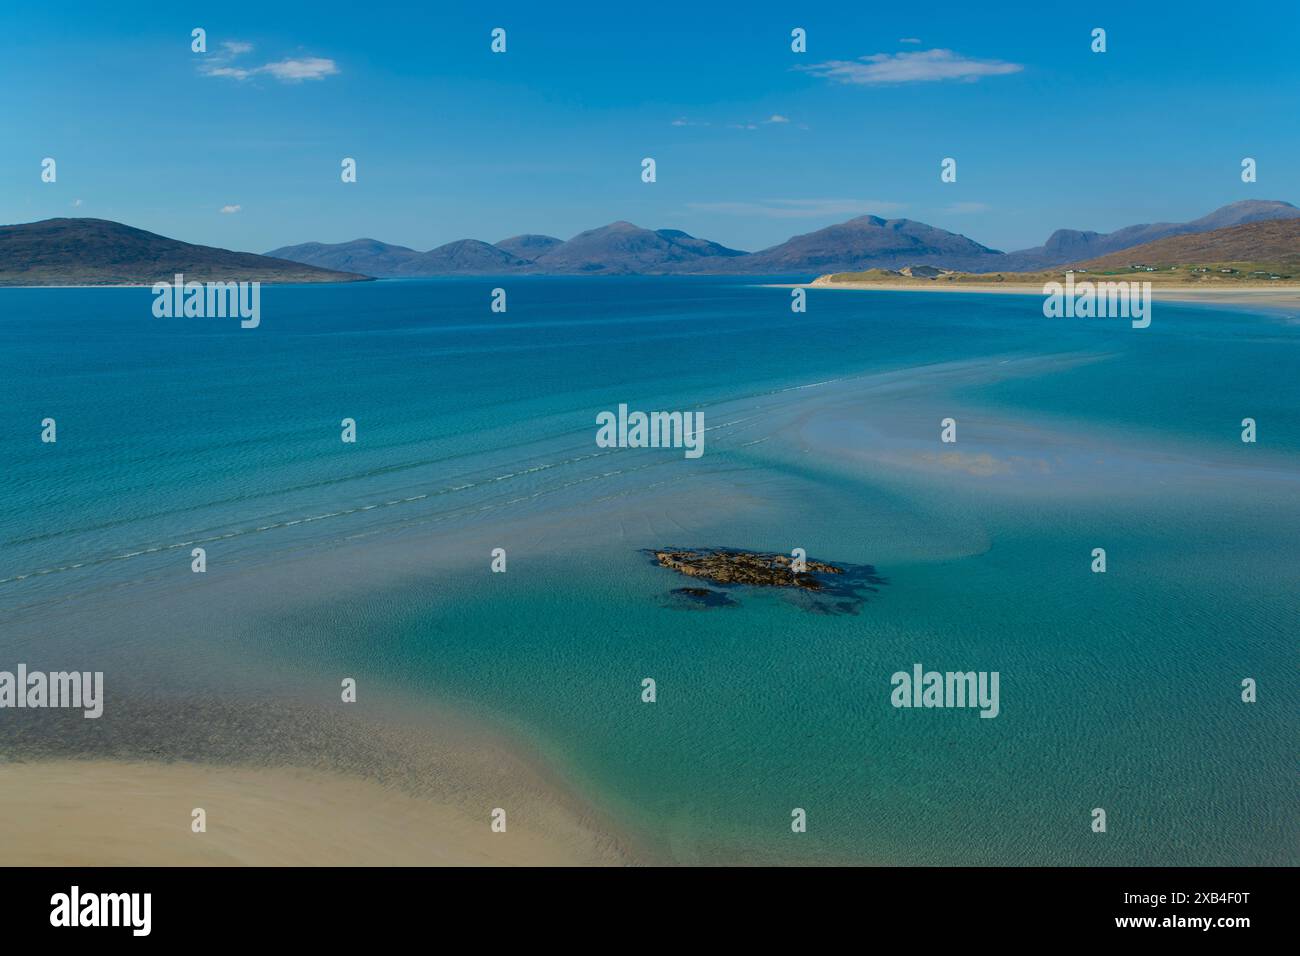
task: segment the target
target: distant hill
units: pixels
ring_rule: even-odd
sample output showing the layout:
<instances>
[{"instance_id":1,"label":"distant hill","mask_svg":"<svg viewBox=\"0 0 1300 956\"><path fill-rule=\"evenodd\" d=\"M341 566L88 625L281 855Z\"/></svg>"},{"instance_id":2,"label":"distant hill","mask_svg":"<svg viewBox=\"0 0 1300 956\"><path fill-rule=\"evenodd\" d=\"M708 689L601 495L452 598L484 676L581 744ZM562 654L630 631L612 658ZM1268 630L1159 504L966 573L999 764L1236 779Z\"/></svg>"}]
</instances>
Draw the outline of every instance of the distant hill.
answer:
<instances>
[{"instance_id":1,"label":"distant hill","mask_svg":"<svg viewBox=\"0 0 1300 956\"><path fill-rule=\"evenodd\" d=\"M519 258L493 245L478 240L466 239L445 244L415 257L404 264L396 274L402 276L456 275L491 275L511 272L526 264L525 260Z\"/></svg>"},{"instance_id":2,"label":"distant hill","mask_svg":"<svg viewBox=\"0 0 1300 956\"><path fill-rule=\"evenodd\" d=\"M1172 236L1207 232L1252 222L1295 218L1300 217L1300 209L1289 203L1269 200L1245 200L1226 205L1196 220L1183 223L1161 223L1134 225L1109 233L1063 229L1055 231L1043 246L1009 253L1005 262L997 266L996 270L1029 271L1067 264L1102 256Z\"/></svg>"},{"instance_id":3,"label":"distant hill","mask_svg":"<svg viewBox=\"0 0 1300 956\"><path fill-rule=\"evenodd\" d=\"M385 277L401 275L404 267L421 256L418 251L402 246L389 244L373 239L364 238L336 244L307 243L270 250L266 255L327 269L360 273L368 276Z\"/></svg>"},{"instance_id":4,"label":"distant hill","mask_svg":"<svg viewBox=\"0 0 1300 956\"><path fill-rule=\"evenodd\" d=\"M849 270L868 264L881 268L896 268L904 265L959 264L965 266L999 258L1003 254L955 233L907 219L886 219L868 215L798 236L733 263L725 271L752 274L789 274Z\"/></svg>"},{"instance_id":5,"label":"distant hill","mask_svg":"<svg viewBox=\"0 0 1300 956\"><path fill-rule=\"evenodd\" d=\"M447 275L488 275L514 272L527 265L532 259L562 242L551 237L526 235L505 240L494 245L472 239L458 240L424 252L371 239L361 239L335 244L307 243L278 248L266 254L330 269L355 271L381 278L412 277Z\"/></svg>"},{"instance_id":6,"label":"distant hill","mask_svg":"<svg viewBox=\"0 0 1300 956\"><path fill-rule=\"evenodd\" d=\"M520 259L531 261L555 247L563 244L564 240L545 235L526 234L505 239L495 243L496 247Z\"/></svg>"},{"instance_id":7,"label":"distant hill","mask_svg":"<svg viewBox=\"0 0 1300 956\"><path fill-rule=\"evenodd\" d=\"M346 282L366 280L368 276L320 269L298 262L186 243L115 222L90 218L59 218L24 224L0 226L0 285L103 285L150 284L157 281L172 281L176 273L183 273L188 281L254 281L274 283Z\"/></svg>"},{"instance_id":8,"label":"distant hill","mask_svg":"<svg viewBox=\"0 0 1300 956\"><path fill-rule=\"evenodd\" d=\"M540 255L529 267L529 271L557 274L662 274L686 271L712 272L717 261L748 255L707 240L698 239L680 230L648 230L625 221L619 221L580 234Z\"/></svg>"},{"instance_id":9,"label":"distant hill","mask_svg":"<svg viewBox=\"0 0 1300 956\"><path fill-rule=\"evenodd\" d=\"M1202 233L1165 238L1081 263L1080 267L1093 271L1120 270L1139 265L1167 269L1176 266L1226 266L1234 263L1260 265L1285 266L1293 272L1300 271L1300 218L1260 221Z\"/></svg>"}]
</instances>

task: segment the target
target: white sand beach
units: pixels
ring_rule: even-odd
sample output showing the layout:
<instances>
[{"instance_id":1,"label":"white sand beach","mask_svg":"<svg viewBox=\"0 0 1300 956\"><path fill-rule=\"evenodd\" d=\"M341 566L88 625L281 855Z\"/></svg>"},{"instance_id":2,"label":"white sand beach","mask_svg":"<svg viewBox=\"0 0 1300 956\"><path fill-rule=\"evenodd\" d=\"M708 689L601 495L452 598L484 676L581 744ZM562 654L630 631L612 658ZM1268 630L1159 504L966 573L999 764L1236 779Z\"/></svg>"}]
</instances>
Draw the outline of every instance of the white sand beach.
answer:
<instances>
[{"instance_id":1,"label":"white sand beach","mask_svg":"<svg viewBox=\"0 0 1300 956\"><path fill-rule=\"evenodd\" d=\"M1278 308L1300 307L1300 285L1247 285L1218 287L1166 284L1152 284L1152 296L1159 300L1211 304L1227 306ZM940 293L971 293L1029 295L1043 295L1042 284L1016 283L966 283L917 280L913 282L830 282L819 279L809 283L776 285L772 287L869 291ZM1114 277L1116 281L1133 281L1134 277Z\"/></svg>"}]
</instances>

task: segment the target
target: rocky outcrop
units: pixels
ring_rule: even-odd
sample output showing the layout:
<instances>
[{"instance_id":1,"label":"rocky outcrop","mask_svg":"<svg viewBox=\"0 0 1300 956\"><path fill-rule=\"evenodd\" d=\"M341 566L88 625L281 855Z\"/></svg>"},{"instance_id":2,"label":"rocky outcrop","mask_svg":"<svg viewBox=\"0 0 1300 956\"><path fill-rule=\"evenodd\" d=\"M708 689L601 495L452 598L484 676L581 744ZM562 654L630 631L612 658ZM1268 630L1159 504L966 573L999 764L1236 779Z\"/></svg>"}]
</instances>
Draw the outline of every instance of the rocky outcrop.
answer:
<instances>
[{"instance_id":1,"label":"rocky outcrop","mask_svg":"<svg viewBox=\"0 0 1300 956\"><path fill-rule=\"evenodd\" d=\"M658 550L653 553L659 565L690 577L704 579L720 584L738 584L767 587L792 587L815 591L822 589L824 585L817 575L824 574L844 574L844 569L824 562L807 560L805 571L793 571L793 558L784 554L715 549L711 550Z\"/></svg>"}]
</instances>

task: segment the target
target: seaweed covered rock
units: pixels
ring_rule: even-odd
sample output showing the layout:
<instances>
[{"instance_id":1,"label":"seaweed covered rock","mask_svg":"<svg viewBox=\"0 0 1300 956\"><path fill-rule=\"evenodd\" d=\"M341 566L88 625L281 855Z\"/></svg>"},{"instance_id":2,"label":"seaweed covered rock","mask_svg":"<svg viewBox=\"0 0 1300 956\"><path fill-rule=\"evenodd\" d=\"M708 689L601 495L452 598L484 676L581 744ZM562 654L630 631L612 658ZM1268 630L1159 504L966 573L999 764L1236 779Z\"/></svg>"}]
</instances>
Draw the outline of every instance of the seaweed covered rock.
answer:
<instances>
[{"instance_id":1,"label":"seaweed covered rock","mask_svg":"<svg viewBox=\"0 0 1300 956\"><path fill-rule=\"evenodd\" d=\"M809 560L804 561L802 570L794 571L794 559L786 554L742 551L723 549L700 550L656 550L654 555L659 565L690 577L701 578L720 584L737 584L768 587L794 587L817 591L824 586L818 575L844 573L844 569L824 562Z\"/></svg>"}]
</instances>

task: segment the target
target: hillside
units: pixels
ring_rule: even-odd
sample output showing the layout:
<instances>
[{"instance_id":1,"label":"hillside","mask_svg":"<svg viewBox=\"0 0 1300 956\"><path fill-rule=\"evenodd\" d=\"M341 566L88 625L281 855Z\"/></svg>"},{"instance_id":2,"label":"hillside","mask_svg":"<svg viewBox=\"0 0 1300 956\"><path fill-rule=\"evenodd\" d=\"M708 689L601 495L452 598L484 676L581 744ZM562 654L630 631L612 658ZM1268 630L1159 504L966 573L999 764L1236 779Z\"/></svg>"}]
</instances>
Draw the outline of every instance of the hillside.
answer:
<instances>
[{"instance_id":1,"label":"hillside","mask_svg":"<svg viewBox=\"0 0 1300 956\"><path fill-rule=\"evenodd\" d=\"M452 275L495 275L511 272L524 265L525 261L493 245L478 240L466 239L448 243L410 259L393 275L403 276Z\"/></svg>"},{"instance_id":2,"label":"hillside","mask_svg":"<svg viewBox=\"0 0 1300 956\"><path fill-rule=\"evenodd\" d=\"M150 284L157 281L172 281L176 273L183 273L188 281L256 281L268 283L362 282L370 277L351 273L325 270L301 263L249 253L243 253L182 242L112 221L87 218L59 218L24 224L0 226L0 285L105 285Z\"/></svg>"},{"instance_id":3,"label":"hillside","mask_svg":"<svg viewBox=\"0 0 1300 956\"><path fill-rule=\"evenodd\" d=\"M497 274L515 271L543 252L562 242L547 236L517 236L494 245L471 239L458 240L424 252L371 239L361 239L335 244L307 243L270 250L269 255L330 269L354 271L382 278L454 275Z\"/></svg>"},{"instance_id":4,"label":"hillside","mask_svg":"<svg viewBox=\"0 0 1300 956\"><path fill-rule=\"evenodd\" d=\"M374 239L363 238L341 243L329 244L314 242L279 248L266 252L267 256L302 263L329 270L354 272L369 276L384 277L402 274L402 269L423 254L407 247L385 243Z\"/></svg>"},{"instance_id":5,"label":"hillside","mask_svg":"<svg viewBox=\"0 0 1300 956\"><path fill-rule=\"evenodd\" d=\"M1267 265L1279 266L1292 273L1300 273L1300 218L1254 222L1204 233L1174 236L1080 263L1080 267L1093 271L1120 270L1139 265L1167 269L1172 266L1198 266L1257 265L1261 270Z\"/></svg>"},{"instance_id":6,"label":"hillside","mask_svg":"<svg viewBox=\"0 0 1300 956\"><path fill-rule=\"evenodd\" d=\"M958 234L907 219L888 219L867 215L798 236L729 264L723 271L751 274L787 274L858 268L867 263L880 268L894 268L906 265L940 264L969 266L998 259L1002 254Z\"/></svg>"},{"instance_id":7,"label":"hillside","mask_svg":"<svg viewBox=\"0 0 1300 956\"><path fill-rule=\"evenodd\" d=\"M1270 200L1243 200L1226 205L1198 219L1182 223L1159 223L1128 226L1110 233L1061 229L1054 232L1043 246L1009 253L1006 261L997 268L1024 271L1060 266L1102 256L1173 236L1209 232L1239 225L1268 220L1294 219L1300 217L1300 209L1289 203Z\"/></svg>"},{"instance_id":8,"label":"hillside","mask_svg":"<svg viewBox=\"0 0 1300 956\"><path fill-rule=\"evenodd\" d=\"M746 253L672 229L649 230L625 221L616 222L584 232L542 254L529 266L529 271L553 274L661 274L695 270L713 272L718 261L747 256Z\"/></svg>"},{"instance_id":9,"label":"hillside","mask_svg":"<svg viewBox=\"0 0 1300 956\"><path fill-rule=\"evenodd\" d=\"M534 234L525 234L505 239L493 244L498 248L517 258L532 261L551 249L563 244L563 240L551 236Z\"/></svg>"},{"instance_id":10,"label":"hillside","mask_svg":"<svg viewBox=\"0 0 1300 956\"><path fill-rule=\"evenodd\" d=\"M1300 219L1258 221L1204 233L1173 236L1072 265L1077 280L1102 279L1149 281L1156 285L1210 286L1279 285L1300 280ZM934 276L927 271L907 275L902 271L878 269L828 274L815 279L814 285L855 285L923 287L927 284L984 287L999 284L1033 287L1064 278L1065 268L1019 272L975 273L946 270Z\"/></svg>"}]
</instances>

